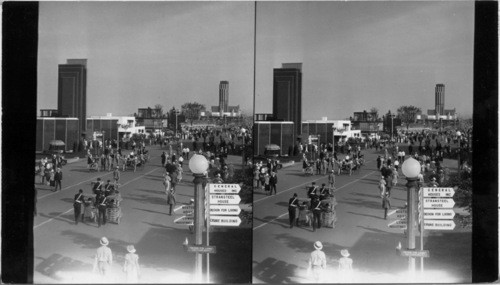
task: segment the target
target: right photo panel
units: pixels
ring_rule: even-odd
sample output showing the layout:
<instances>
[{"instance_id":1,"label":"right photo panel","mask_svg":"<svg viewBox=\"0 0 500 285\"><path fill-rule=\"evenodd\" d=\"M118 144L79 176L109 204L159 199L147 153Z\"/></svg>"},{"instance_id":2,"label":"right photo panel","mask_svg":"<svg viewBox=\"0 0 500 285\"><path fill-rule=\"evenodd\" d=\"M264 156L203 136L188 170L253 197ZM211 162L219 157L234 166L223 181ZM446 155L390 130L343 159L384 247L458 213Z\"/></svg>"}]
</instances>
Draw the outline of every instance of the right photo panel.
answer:
<instances>
[{"instance_id":1,"label":"right photo panel","mask_svg":"<svg viewBox=\"0 0 500 285\"><path fill-rule=\"evenodd\" d=\"M472 283L472 136L474 37L474 2L281 2L257 2L255 12L255 86L253 138L253 283Z\"/></svg>"}]
</instances>

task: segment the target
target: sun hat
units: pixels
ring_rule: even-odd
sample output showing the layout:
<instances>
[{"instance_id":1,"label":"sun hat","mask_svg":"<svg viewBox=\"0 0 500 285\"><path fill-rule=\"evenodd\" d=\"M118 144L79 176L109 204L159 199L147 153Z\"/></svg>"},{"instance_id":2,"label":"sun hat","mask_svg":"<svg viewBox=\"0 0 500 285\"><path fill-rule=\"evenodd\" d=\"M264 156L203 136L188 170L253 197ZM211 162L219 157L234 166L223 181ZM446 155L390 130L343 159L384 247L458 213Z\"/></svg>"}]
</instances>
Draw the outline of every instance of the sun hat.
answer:
<instances>
[{"instance_id":1,"label":"sun hat","mask_svg":"<svg viewBox=\"0 0 500 285\"><path fill-rule=\"evenodd\" d=\"M103 245L108 245L109 243L108 239L106 237L102 237L100 241L100 244Z\"/></svg>"},{"instance_id":2,"label":"sun hat","mask_svg":"<svg viewBox=\"0 0 500 285\"><path fill-rule=\"evenodd\" d=\"M343 249L342 251L341 249L341 255L345 257L351 256L350 255L347 249Z\"/></svg>"},{"instance_id":3,"label":"sun hat","mask_svg":"<svg viewBox=\"0 0 500 285\"><path fill-rule=\"evenodd\" d=\"M131 253L135 253L136 251L135 247L132 245L128 245L127 247L127 251Z\"/></svg>"},{"instance_id":4,"label":"sun hat","mask_svg":"<svg viewBox=\"0 0 500 285\"><path fill-rule=\"evenodd\" d=\"M314 244L314 248L320 250L321 250L323 246L321 242L320 241L316 241Z\"/></svg>"}]
</instances>

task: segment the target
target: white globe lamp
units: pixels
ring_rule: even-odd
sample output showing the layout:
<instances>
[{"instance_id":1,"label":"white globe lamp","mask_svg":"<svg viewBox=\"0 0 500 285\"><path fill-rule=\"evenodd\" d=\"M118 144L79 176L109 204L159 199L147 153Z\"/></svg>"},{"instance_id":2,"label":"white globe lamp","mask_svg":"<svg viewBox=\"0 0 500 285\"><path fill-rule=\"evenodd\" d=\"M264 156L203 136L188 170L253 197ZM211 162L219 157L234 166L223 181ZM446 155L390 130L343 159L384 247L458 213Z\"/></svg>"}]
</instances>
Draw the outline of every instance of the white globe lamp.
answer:
<instances>
[{"instance_id":1,"label":"white globe lamp","mask_svg":"<svg viewBox=\"0 0 500 285\"><path fill-rule=\"evenodd\" d=\"M418 174L420 173L421 167L420 163L416 160L414 158L410 157L411 158L406 159L403 164L402 167L402 171L406 178L417 178Z\"/></svg>"},{"instance_id":2,"label":"white globe lamp","mask_svg":"<svg viewBox=\"0 0 500 285\"><path fill-rule=\"evenodd\" d=\"M189 163L189 168L193 174L202 174L208 169L209 165L209 164L206 158L202 155L198 154L195 154L190 158Z\"/></svg>"}]
</instances>

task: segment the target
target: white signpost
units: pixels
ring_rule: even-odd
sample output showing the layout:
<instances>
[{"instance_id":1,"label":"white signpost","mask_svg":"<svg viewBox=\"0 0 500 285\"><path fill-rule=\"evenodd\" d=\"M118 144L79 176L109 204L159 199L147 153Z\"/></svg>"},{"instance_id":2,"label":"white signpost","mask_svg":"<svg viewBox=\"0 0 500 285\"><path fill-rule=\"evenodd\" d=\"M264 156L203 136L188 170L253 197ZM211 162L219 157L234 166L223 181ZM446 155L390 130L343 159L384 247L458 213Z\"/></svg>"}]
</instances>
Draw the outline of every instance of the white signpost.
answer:
<instances>
[{"instance_id":1,"label":"white signpost","mask_svg":"<svg viewBox=\"0 0 500 285\"><path fill-rule=\"evenodd\" d=\"M430 187L423 187L422 189L424 193L424 197L447 198L451 198L454 196L455 192L453 188Z\"/></svg>"},{"instance_id":2,"label":"white signpost","mask_svg":"<svg viewBox=\"0 0 500 285\"><path fill-rule=\"evenodd\" d=\"M238 205L241 200L242 199L238 196L240 195L226 195L210 194L209 196L211 205L215 204L228 205Z\"/></svg>"},{"instance_id":3,"label":"white signpost","mask_svg":"<svg viewBox=\"0 0 500 285\"><path fill-rule=\"evenodd\" d=\"M453 220L428 220L424 219L424 226L426 230L452 230L455 228L455 224Z\"/></svg>"},{"instance_id":4,"label":"white signpost","mask_svg":"<svg viewBox=\"0 0 500 285\"><path fill-rule=\"evenodd\" d=\"M194 223L194 217L190 216L191 217L185 216L181 216L181 217L174 220L175 225L176 224L189 225L193 225Z\"/></svg>"},{"instance_id":5,"label":"white signpost","mask_svg":"<svg viewBox=\"0 0 500 285\"><path fill-rule=\"evenodd\" d=\"M212 194L238 194L241 190L241 186L238 184L209 184L209 193Z\"/></svg>"},{"instance_id":6,"label":"white signpost","mask_svg":"<svg viewBox=\"0 0 500 285\"><path fill-rule=\"evenodd\" d=\"M407 221L404 219L400 220L396 220L388 224L389 227L391 228L406 229L407 227Z\"/></svg>"},{"instance_id":7,"label":"white signpost","mask_svg":"<svg viewBox=\"0 0 500 285\"><path fill-rule=\"evenodd\" d=\"M213 226L239 226L241 222L241 219L237 216L210 216L210 225Z\"/></svg>"},{"instance_id":8,"label":"white signpost","mask_svg":"<svg viewBox=\"0 0 500 285\"><path fill-rule=\"evenodd\" d=\"M234 215L236 216L240 214L241 210L242 209L238 206L240 205L210 205L210 215Z\"/></svg>"},{"instance_id":9,"label":"white signpost","mask_svg":"<svg viewBox=\"0 0 500 285\"><path fill-rule=\"evenodd\" d=\"M455 215L455 213L453 209L425 209L424 212L424 219L427 220L446 219L453 219Z\"/></svg>"},{"instance_id":10,"label":"white signpost","mask_svg":"<svg viewBox=\"0 0 500 285\"><path fill-rule=\"evenodd\" d=\"M451 198L423 198L424 208L431 208L448 209L452 209L455 204L454 200Z\"/></svg>"}]
</instances>

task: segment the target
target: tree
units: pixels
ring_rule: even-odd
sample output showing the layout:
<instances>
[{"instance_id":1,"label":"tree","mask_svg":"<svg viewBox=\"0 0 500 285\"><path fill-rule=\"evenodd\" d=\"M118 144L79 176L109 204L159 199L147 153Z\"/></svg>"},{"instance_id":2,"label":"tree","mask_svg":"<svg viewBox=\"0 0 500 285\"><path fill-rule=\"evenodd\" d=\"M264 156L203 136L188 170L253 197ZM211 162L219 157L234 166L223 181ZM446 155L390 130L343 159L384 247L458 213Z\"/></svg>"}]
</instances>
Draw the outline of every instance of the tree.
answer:
<instances>
[{"instance_id":1,"label":"tree","mask_svg":"<svg viewBox=\"0 0 500 285\"><path fill-rule=\"evenodd\" d=\"M154 106L155 116L157 118L163 118L164 114L163 113L163 106L161 104L157 104Z\"/></svg>"},{"instance_id":2,"label":"tree","mask_svg":"<svg viewBox=\"0 0 500 285\"><path fill-rule=\"evenodd\" d=\"M373 107L370 109L370 113L374 114L373 115L372 119L374 120L372 121L378 121L379 117L379 113L377 112L379 112L378 108L374 107Z\"/></svg>"},{"instance_id":3,"label":"tree","mask_svg":"<svg viewBox=\"0 0 500 285\"><path fill-rule=\"evenodd\" d=\"M397 109L398 116L401 120L402 122L406 124L407 129L409 129L409 124L416 121L417 115L417 114L421 112L421 109L417 107L410 105L408 106L402 106Z\"/></svg>"},{"instance_id":4,"label":"tree","mask_svg":"<svg viewBox=\"0 0 500 285\"><path fill-rule=\"evenodd\" d=\"M184 103L181 107L181 111L184 116L185 116L186 120L189 120L191 125L195 119L199 119L202 111L205 111L205 106L202 104L195 102L187 102L189 103Z\"/></svg>"}]
</instances>

